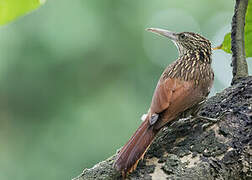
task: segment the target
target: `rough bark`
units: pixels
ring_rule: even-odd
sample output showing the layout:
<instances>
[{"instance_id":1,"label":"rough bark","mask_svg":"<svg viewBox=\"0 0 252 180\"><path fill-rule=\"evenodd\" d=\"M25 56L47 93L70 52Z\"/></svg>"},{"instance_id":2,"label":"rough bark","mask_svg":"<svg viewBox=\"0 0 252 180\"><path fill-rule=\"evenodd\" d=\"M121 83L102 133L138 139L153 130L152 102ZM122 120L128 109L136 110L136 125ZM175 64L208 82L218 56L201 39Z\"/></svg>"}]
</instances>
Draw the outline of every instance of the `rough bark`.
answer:
<instances>
[{"instance_id":1,"label":"rough bark","mask_svg":"<svg viewBox=\"0 0 252 180\"><path fill-rule=\"evenodd\" d=\"M242 79L236 84L208 99L200 113L201 115L217 119L217 122L206 121L201 119L195 119L191 118L177 121L163 129L159 134L147 152L144 159L139 164L135 172L129 175L127 179L136 180L143 180L184 179L236 179L252 179L252 76ZM73 180L91 180L95 179L102 180L112 180L121 179L120 173L115 171L112 166L115 155L89 169L86 169L77 177Z\"/></svg>"},{"instance_id":2,"label":"rough bark","mask_svg":"<svg viewBox=\"0 0 252 180\"><path fill-rule=\"evenodd\" d=\"M244 33L245 21L246 12L248 4L248 0L236 0L236 3L233 16L232 21L231 40L232 38L231 44L232 58L232 62L231 66L233 66L233 78L232 83L236 83L234 82L239 78L248 76L248 68L246 60L245 47Z\"/></svg>"}]
</instances>

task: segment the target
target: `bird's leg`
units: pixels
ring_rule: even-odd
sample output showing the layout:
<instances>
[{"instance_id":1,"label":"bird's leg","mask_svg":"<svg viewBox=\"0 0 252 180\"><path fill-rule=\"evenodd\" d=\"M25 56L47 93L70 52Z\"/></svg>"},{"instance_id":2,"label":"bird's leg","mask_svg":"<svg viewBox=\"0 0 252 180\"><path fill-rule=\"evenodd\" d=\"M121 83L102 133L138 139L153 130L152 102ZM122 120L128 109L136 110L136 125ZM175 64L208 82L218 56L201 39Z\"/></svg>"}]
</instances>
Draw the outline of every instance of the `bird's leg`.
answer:
<instances>
[{"instance_id":1,"label":"bird's leg","mask_svg":"<svg viewBox=\"0 0 252 180\"><path fill-rule=\"evenodd\" d=\"M217 122L219 118L212 118L204 116L198 115L198 113L195 117L195 118L199 118L206 121L211 122Z\"/></svg>"},{"instance_id":2,"label":"bird's leg","mask_svg":"<svg viewBox=\"0 0 252 180\"><path fill-rule=\"evenodd\" d=\"M188 113L187 111L184 112L182 112L179 117L178 120L179 123L186 123L184 122L189 121L189 123L192 118L193 117L189 114Z\"/></svg>"}]
</instances>

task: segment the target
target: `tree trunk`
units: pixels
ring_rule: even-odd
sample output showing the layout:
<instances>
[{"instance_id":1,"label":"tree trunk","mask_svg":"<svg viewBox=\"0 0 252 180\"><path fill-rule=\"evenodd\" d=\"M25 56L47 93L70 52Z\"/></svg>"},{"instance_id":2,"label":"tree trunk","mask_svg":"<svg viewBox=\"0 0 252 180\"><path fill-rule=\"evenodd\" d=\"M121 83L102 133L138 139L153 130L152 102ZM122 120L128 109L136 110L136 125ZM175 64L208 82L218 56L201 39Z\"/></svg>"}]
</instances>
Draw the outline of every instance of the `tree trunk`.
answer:
<instances>
[{"instance_id":1,"label":"tree trunk","mask_svg":"<svg viewBox=\"0 0 252 180\"><path fill-rule=\"evenodd\" d=\"M128 179L135 180L142 180L189 179L195 179L199 180L212 179L252 179L252 88L252 76L240 79L237 83L212 97L208 99L200 113L200 115L217 119L217 122L204 120L199 118L195 119L191 118L177 121L170 125L165 127L157 136L155 140L147 152L144 159L139 164L136 170L128 176ZM86 169L77 177L73 180L112 180L121 179L120 173L115 171L112 167L115 155L89 169Z\"/></svg>"}]
</instances>

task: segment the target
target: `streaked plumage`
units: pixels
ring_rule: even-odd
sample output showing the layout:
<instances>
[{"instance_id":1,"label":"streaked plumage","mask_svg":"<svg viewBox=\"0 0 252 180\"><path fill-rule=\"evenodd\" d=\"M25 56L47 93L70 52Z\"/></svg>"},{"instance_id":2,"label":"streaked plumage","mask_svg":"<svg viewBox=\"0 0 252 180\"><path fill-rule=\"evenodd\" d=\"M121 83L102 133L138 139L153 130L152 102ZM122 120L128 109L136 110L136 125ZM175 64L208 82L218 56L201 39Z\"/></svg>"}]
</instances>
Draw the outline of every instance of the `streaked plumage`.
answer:
<instances>
[{"instance_id":1,"label":"streaked plumage","mask_svg":"<svg viewBox=\"0 0 252 180\"><path fill-rule=\"evenodd\" d=\"M150 31L169 37L174 42L178 49L179 53L178 59L168 66L162 74L159 80L154 93L148 114L145 120L130 139L124 146L119 153L114 163L115 168L125 174L135 169L139 160L141 159L159 131L165 124L178 118L180 114L203 101L207 96L213 83L214 75L211 66L211 43L205 38L195 33L190 32L174 33L164 30L151 28ZM152 122L152 117L157 117L157 121Z\"/></svg>"}]
</instances>

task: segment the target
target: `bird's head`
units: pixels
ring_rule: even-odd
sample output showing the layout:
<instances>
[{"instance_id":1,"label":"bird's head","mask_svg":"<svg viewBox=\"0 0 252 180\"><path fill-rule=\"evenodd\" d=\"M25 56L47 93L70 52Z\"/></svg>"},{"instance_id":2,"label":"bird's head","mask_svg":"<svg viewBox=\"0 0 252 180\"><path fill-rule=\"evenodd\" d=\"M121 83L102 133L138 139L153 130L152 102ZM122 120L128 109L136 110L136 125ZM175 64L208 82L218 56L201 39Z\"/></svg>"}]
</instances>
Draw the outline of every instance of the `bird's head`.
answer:
<instances>
[{"instance_id":1,"label":"bird's head","mask_svg":"<svg viewBox=\"0 0 252 180\"><path fill-rule=\"evenodd\" d=\"M196 33L190 32L185 32L177 33L162 29L156 28L149 28L145 30L167 37L173 41L177 47L180 55L183 55L188 53L189 52L197 52L197 51L205 54L209 56L211 55L211 42L202 36Z\"/></svg>"}]
</instances>

